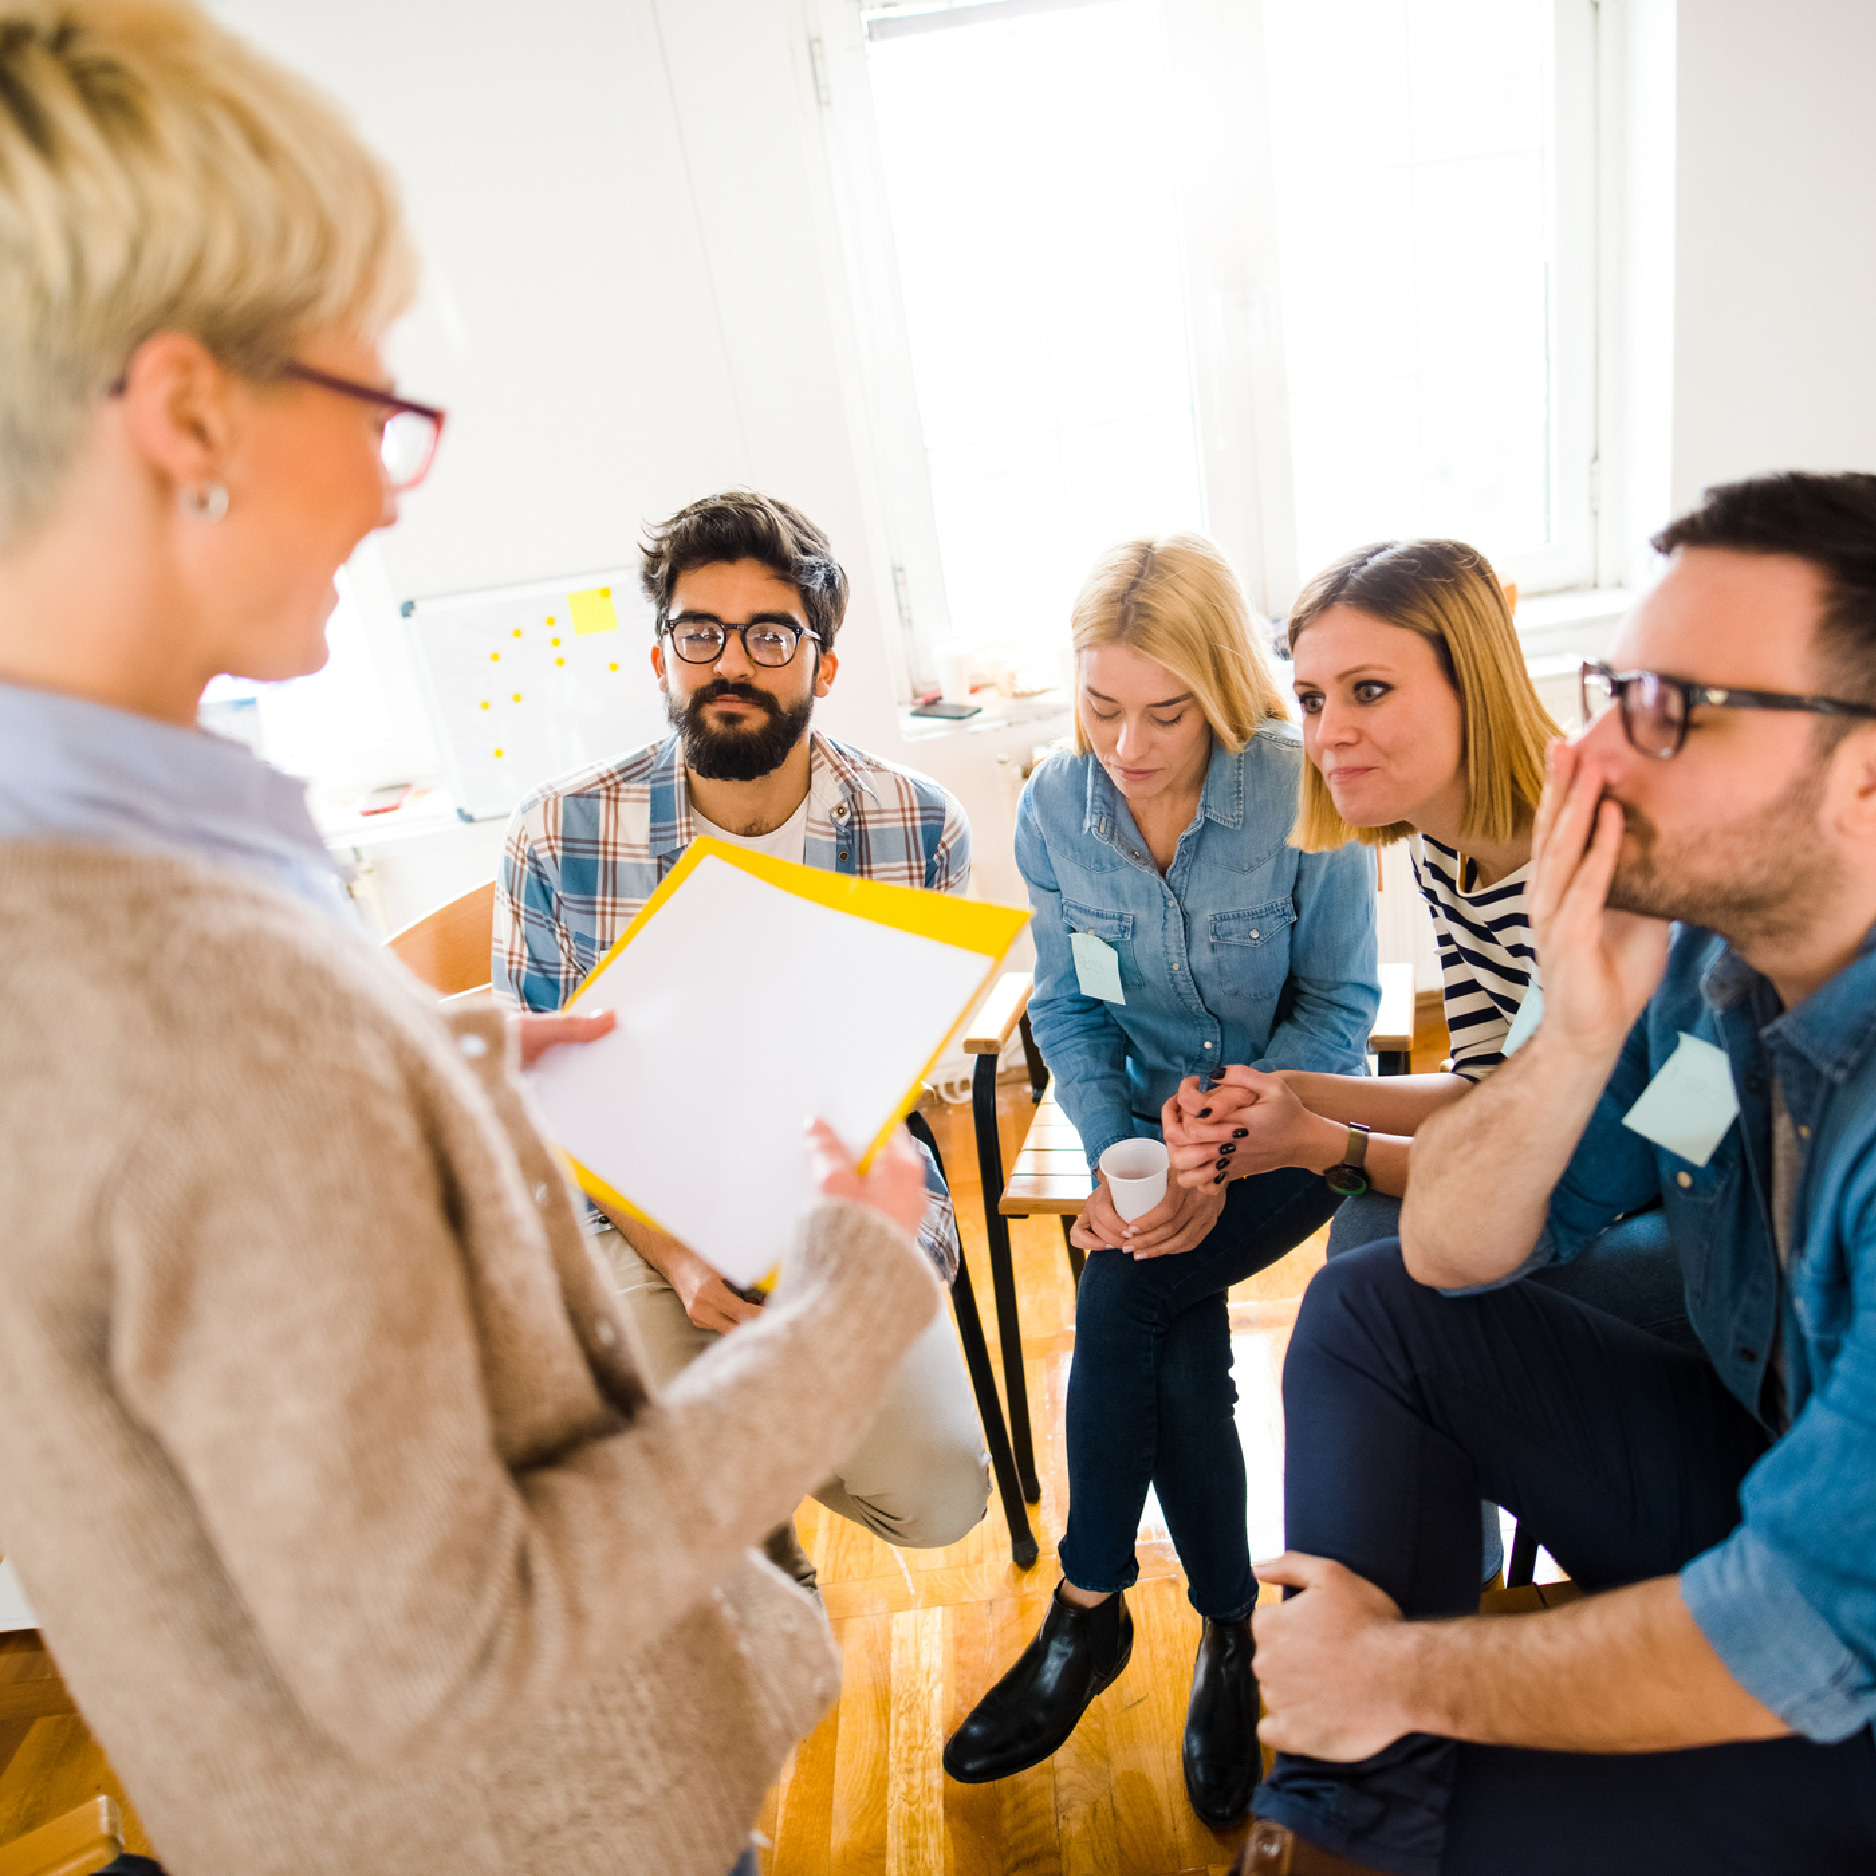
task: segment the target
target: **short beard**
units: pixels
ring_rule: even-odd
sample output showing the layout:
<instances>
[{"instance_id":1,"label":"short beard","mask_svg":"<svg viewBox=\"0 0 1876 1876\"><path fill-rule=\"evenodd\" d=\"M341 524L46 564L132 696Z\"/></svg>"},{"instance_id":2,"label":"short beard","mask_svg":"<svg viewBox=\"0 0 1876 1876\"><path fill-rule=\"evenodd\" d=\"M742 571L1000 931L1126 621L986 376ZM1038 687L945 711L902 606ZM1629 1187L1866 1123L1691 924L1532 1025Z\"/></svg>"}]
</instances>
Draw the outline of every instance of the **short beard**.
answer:
<instances>
[{"instance_id":1,"label":"short beard","mask_svg":"<svg viewBox=\"0 0 1876 1876\"><path fill-rule=\"evenodd\" d=\"M807 730L815 706L812 694L791 708L784 708L774 696L752 685L718 679L685 697L665 692L668 719L681 736L685 763L691 772L705 779L739 782L758 780L779 768ZM706 705L726 697L741 699L766 713L766 720L759 728L713 730L704 719Z\"/></svg>"},{"instance_id":2,"label":"short beard","mask_svg":"<svg viewBox=\"0 0 1876 1876\"><path fill-rule=\"evenodd\" d=\"M1717 932L1740 948L1786 941L1811 927L1819 909L1841 892L1843 864L1821 839L1816 817L1825 764L1820 759L1808 765L1784 790L1750 817L1690 839L1664 841L1659 828L1637 809L1620 801L1627 832L1606 902L1611 908L1665 920L1679 920Z\"/></svg>"}]
</instances>

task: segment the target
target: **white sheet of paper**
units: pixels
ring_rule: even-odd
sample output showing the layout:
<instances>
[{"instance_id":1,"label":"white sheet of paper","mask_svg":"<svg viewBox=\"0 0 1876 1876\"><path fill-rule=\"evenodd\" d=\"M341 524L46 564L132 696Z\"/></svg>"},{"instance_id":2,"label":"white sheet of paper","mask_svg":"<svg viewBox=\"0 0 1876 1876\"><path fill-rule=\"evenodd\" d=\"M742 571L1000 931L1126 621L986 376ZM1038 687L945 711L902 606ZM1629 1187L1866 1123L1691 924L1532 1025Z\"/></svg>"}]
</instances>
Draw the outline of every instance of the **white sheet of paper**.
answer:
<instances>
[{"instance_id":1,"label":"white sheet of paper","mask_svg":"<svg viewBox=\"0 0 1876 1876\"><path fill-rule=\"evenodd\" d=\"M10 1562L0 1559L0 1632L37 1629L38 1624L28 1604L16 1573Z\"/></svg>"},{"instance_id":2,"label":"white sheet of paper","mask_svg":"<svg viewBox=\"0 0 1876 1876\"><path fill-rule=\"evenodd\" d=\"M993 962L985 956L810 902L709 856L583 994L583 1007L617 1011L617 1028L596 1043L549 1050L528 1078L551 1140L736 1283L747 1284L773 1270L796 1218L815 1198L803 1145L804 1122L821 1115L856 1154L870 1143L956 1023Z\"/></svg>"},{"instance_id":3,"label":"white sheet of paper","mask_svg":"<svg viewBox=\"0 0 1876 1876\"><path fill-rule=\"evenodd\" d=\"M1624 1117L1624 1125L1698 1167L1704 1167L1740 1110L1728 1058L1722 1049L1683 1031L1676 1049Z\"/></svg>"},{"instance_id":4,"label":"white sheet of paper","mask_svg":"<svg viewBox=\"0 0 1876 1876\"><path fill-rule=\"evenodd\" d=\"M1544 1007L1541 985L1533 980L1508 1031L1501 1053L1507 1059L1524 1045L1541 1021Z\"/></svg>"},{"instance_id":5,"label":"white sheet of paper","mask_svg":"<svg viewBox=\"0 0 1876 1876\"><path fill-rule=\"evenodd\" d=\"M1082 995L1122 1004L1126 1002L1120 976L1118 956L1112 946L1093 934L1074 930L1070 935L1079 988Z\"/></svg>"}]
</instances>

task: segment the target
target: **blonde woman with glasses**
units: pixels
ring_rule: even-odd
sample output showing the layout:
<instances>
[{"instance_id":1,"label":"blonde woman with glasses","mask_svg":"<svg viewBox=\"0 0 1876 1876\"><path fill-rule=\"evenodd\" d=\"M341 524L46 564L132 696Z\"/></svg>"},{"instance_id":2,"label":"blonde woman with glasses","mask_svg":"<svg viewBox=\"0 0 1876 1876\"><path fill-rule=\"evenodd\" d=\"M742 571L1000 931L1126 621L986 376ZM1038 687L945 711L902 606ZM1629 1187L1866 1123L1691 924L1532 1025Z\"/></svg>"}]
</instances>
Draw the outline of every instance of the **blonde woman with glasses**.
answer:
<instances>
[{"instance_id":1,"label":"blonde woman with glasses","mask_svg":"<svg viewBox=\"0 0 1876 1876\"><path fill-rule=\"evenodd\" d=\"M0 0L0 956L0 1492L6 1545L71 1690L174 1876L359 1876L359 1872L753 1871L749 1827L787 1752L834 1696L838 1662L820 1610L750 1549L859 1442L889 1376L938 1308L937 1282L911 1240L925 1204L917 1159L901 1149L863 1180L825 1128L809 1137L824 1200L802 1218L764 1317L654 1398L510 1071L517 1058L603 1032L608 1018L442 1016L358 929L295 783L195 728L201 690L220 672L277 681L321 666L335 571L429 466L442 414L391 389L378 342L413 287L413 261L390 180L326 103L191 7L144 0Z\"/></svg>"}]
</instances>

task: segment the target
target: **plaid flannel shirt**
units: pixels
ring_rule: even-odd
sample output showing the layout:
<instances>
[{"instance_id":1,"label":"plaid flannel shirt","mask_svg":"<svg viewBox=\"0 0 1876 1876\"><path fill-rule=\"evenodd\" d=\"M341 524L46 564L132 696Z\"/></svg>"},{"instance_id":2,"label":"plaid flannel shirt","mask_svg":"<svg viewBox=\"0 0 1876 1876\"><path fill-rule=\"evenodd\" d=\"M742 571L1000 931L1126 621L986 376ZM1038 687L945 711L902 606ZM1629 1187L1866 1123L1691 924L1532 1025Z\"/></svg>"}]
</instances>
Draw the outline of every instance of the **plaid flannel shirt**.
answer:
<instances>
[{"instance_id":1,"label":"plaid flannel shirt","mask_svg":"<svg viewBox=\"0 0 1876 1876\"><path fill-rule=\"evenodd\" d=\"M492 972L495 994L505 1004L533 1011L557 1011L605 955L695 837L678 737L540 788L518 806L507 829L495 903ZM963 894L968 885L971 835L961 804L937 783L811 731L810 775L804 857L807 866L903 885ZM959 1252L955 1215L943 1181L927 1153L927 1183L932 1195L919 1240L947 1283L955 1276Z\"/></svg>"}]
</instances>

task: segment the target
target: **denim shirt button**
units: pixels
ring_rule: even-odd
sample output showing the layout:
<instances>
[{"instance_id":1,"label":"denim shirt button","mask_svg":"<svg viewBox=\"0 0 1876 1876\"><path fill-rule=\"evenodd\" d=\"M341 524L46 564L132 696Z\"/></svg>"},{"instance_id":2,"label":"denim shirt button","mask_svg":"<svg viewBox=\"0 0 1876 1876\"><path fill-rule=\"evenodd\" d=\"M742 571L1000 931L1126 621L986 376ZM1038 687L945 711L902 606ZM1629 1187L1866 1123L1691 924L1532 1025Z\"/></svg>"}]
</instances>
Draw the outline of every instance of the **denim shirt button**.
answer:
<instances>
[{"instance_id":1,"label":"denim shirt button","mask_svg":"<svg viewBox=\"0 0 1876 1876\"><path fill-rule=\"evenodd\" d=\"M1689 1173L1683 1170L1676 1174L1677 1183L1683 1189L1690 1189L1693 1182Z\"/></svg>"},{"instance_id":2,"label":"denim shirt button","mask_svg":"<svg viewBox=\"0 0 1876 1876\"><path fill-rule=\"evenodd\" d=\"M1212 1041L1205 1041L1203 1047L1206 1051L1210 1051L1213 1047Z\"/></svg>"}]
</instances>

